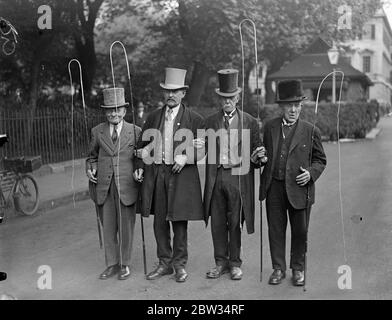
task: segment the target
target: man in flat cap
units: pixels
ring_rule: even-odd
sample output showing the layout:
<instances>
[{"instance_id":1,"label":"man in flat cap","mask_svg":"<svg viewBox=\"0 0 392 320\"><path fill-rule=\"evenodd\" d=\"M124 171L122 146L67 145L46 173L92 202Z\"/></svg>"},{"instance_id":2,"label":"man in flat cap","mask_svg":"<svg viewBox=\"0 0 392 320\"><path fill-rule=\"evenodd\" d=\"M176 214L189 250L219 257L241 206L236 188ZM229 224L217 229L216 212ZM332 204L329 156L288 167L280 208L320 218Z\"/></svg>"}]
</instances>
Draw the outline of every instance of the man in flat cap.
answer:
<instances>
[{"instance_id":1,"label":"man in flat cap","mask_svg":"<svg viewBox=\"0 0 392 320\"><path fill-rule=\"evenodd\" d=\"M261 145L257 120L247 113L240 110L237 106L241 90L238 86L238 71L234 69L225 69L218 71L219 86L216 90L221 110L206 119L206 128L216 134L213 138L207 133L207 144L208 150L207 154L206 177L204 196L205 217L207 221L211 215L211 230L213 242L215 266L207 272L206 277L212 279L219 278L222 274L230 272L231 280L241 280L243 274L241 268L242 263L241 256L241 225L245 222L248 234L254 233L255 194L254 189L254 168L260 165L260 159L265 155L264 149Z\"/></svg>"},{"instance_id":2,"label":"man in flat cap","mask_svg":"<svg viewBox=\"0 0 392 320\"><path fill-rule=\"evenodd\" d=\"M304 270L306 246L310 209L315 200L315 183L325 168L326 164L326 156L323 149L320 132L318 128L307 122L299 119L303 101L307 97L303 96L302 84L300 80L283 80L277 84L276 100L281 110L281 116L271 120L265 124L263 140L268 156L268 160L263 170L260 188L260 201L266 199L266 205L270 248L273 271L268 283L274 285L280 284L286 273L286 265L285 252L287 219L288 215L291 227L291 243L290 266L292 270L292 280L294 286L303 286L305 281Z\"/></svg>"},{"instance_id":3,"label":"man in flat cap","mask_svg":"<svg viewBox=\"0 0 392 320\"><path fill-rule=\"evenodd\" d=\"M105 256L107 267L99 277L103 280L118 274L118 280L126 280L130 275L130 268L135 219L135 204L137 199L139 184L133 179L134 165L134 151L141 129L127 122L123 119L126 113L126 107L130 104L125 101L123 88L110 88L103 90L104 103L101 107L105 113L107 121L93 128L91 132L92 137L86 162L87 175L90 181L90 191L95 202L102 220L103 227Z\"/></svg>"},{"instance_id":4,"label":"man in flat cap","mask_svg":"<svg viewBox=\"0 0 392 320\"><path fill-rule=\"evenodd\" d=\"M165 82L160 84L163 94L165 105L149 114L143 128L142 136L138 143L138 156L142 158L135 178L142 182L141 195L143 216L154 214L153 228L157 246L157 254L159 261L158 267L147 275L147 280L154 280L166 275L172 274L175 270L175 281L180 282L185 282L188 276L185 268L188 260L187 230L188 220L203 220L204 216L203 212L200 180L196 160L197 151L194 153L195 157L180 149L182 132L187 132L196 137L198 129L204 129L204 119L184 105L182 101L186 94L188 87L185 83L186 70L174 68L166 68ZM153 161L146 162L146 154L153 156ZM188 148L194 149L192 139ZM173 242L171 245L171 227L173 232Z\"/></svg>"}]
</instances>

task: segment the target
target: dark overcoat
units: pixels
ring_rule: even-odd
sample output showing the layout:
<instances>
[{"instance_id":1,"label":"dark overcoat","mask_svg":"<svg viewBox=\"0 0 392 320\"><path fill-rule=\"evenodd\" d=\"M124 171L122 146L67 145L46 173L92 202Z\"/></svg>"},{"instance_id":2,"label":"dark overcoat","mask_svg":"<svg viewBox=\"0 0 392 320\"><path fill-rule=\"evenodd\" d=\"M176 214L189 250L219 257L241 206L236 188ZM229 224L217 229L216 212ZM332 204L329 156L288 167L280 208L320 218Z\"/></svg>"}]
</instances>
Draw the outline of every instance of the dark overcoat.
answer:
<instances>
[{"instance_id":1,"label":"dark overcoat","mask_svg":"<svg viewBox=\"0 0 392 320\"><path fill-rule=\"evenodd\" d=\"M199 174L197 166L196 150L194 150L195 157L187 162L180 172L172 175L172 179L169 183L168 198L168 211L166 219L170 221L204 220L204 215L202 201L201 187ZM154 203L154 192L157 175L157 167L154 163L148 164L139 159L136 167L144 169L144 179L140 190L141 196L141 209L142 215L146 217L153 213L154 205L159 205ZM174 122L173 137L179 129L188 129L192 134L192 138L197 138L197 129L204 129L204 119L199 115L182 104ZM138 143L138 149L143 148L152 143L154 139L147 130L152 129L161 130L164 121L166 106L150 112L143 127L142 133ZM185 141L185 138L180 141L173 140L173 150L178 150L179 145ZM150 154L154 157L154 149ZM181 154L185 154L184 150Z\"/></svg>"},{"instance_id":2,"label":"dark overcoat","mask_svg":"<svg viewBox=\"0 0 392 320\"><path fill-rule=\"evenodd\" d=\"M249 234L254 233L255 200L254 181L254 170L256 166L250 162L249 167L250 169L244 174L238 175L240 183L241 200L242 204L241 222L245 221L247 231ZM204 202L205 218L206 224L211 214L211 201L216 180L218 166L217 161L212 161L210 151L210 149L207 154L206 167L206 177L204 193ZM239 117L239 133L240 133L242 129L250 129L249 156L255 148L261 145L258 127L257 120L246 112L242 112L237 109ZM206 119L206 129L212 129L216 131L222 128L223 118L221 110ZM216 151L213 156L215 160L219 159L219 150L220 148L219 139L217 136L216 143ZM240 151L242 148L242 135L239 134L238 141ZM207 144L211 144L211 142L207 135Z\"/></svg>"},{"instance_id":3,"label":"dark overcoat","mask_svg":"<svg viewBox=\"0 0 392 320\"><path fill-rule=\"evenodd\" d=\"M306 208L307 202L307 187L309 187L309 206L315 202L315 183L325 168L327 161L321 141L321 137L319 129L308 122L299 119L290 145L285 172L285 182L288 199L291 205L296 209L302 209ZM278 154L278 146L282 128L282 118L278 117L267 122L264 128L264 133L263 142L267 152L268 160L264 168L261 179L260 192L260 202L265 199L272 180L273 166L277 160ZM301 173L300 168L301 166L310 172L311 179L307 186L299 186L296 182L296 177ZM312 131L313 133L313 141L312 140Z\"/></svg>"}]
</instances>

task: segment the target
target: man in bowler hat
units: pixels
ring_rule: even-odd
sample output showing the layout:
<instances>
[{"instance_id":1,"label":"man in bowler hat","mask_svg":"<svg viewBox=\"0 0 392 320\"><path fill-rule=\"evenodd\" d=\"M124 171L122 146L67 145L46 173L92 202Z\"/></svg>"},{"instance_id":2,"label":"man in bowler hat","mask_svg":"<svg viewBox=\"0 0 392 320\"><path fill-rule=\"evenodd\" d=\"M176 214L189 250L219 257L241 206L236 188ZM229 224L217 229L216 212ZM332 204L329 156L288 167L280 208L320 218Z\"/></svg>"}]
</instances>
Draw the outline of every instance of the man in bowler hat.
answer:
<instances>
[{"instance_id":1,"label":"man in bowler hat","mask_svg":"<svg viewBox=\"0 0 392 320\"><path fill-rule=\"evenodd\" d=\"M87 175L91 183L97 185L93 189L93 197L98 207L100 214L102 214L105 256L107 267L98 278L104 280L117 274L119 280L126 280L130 275L130 268L135 219L135 207L138 194L138 183L133 179L134 165L134 151L141 129L127 122L123 119L126 113L126 107L130 104L125 101L123 88L108 88L103 91L104 103L101 107L105 113L107 121L94 127L91 132L91 141L86 162Z\"/></svg>"},{"instance_id":2,"label":"man in bowler hat","mask_svg":"<svg viewBox=\"0 0 392 320\"><path fill-rule=\"evenodd\" d=\"M166 275L172 274L175 270L175 281L180 282L185 282L188 276L185 268L188 260L187 229L189 220L203 220L204 216L203 212L200 180L196 160L192 155L180 150L179 146L183 143L176 136L181 132L188 131L194 138L197 134L197 129L204 129L204 122L203 118L188 108L182 101L186 94L188 87L185 83L186 70L174 68L166 68L165 83L160 83L165 103L164 107L155 110L149 114L143 128L142 137L138 143L138 156L144 159L139 162L135 178L142 182L141 190L142 210L143 217L154 213L153 228L157 246L158 266L146 276L148 280L154 280ZM146 154L153 154L153 161L149 162L144 161ZM194 155L201 154L196 151L192 139L188 147L195 151ZM149 131L156 135L157 140L148 135ZM173 232L173 242L171 245L171 227Z\"/></svg>"},{"instance_id":3,"label":"man in bowler hat","mask_svg":"<svg viewBox=\"0 0 392 320\"><path fill-rule=\"evenodd\" d=\"M291 227L291 243L290 266L292 270L292 276L293 286L304 286L304 269L305 255L310 209L315 200L315 183L325 168L326 164L326 158L321 141L321 137L319 129L310 123L299 119L303 101L307 97L303 96L302 84L301 80L283 80L277 84L276 101L279 105L282 115L266 123L264 129L263 142L268 155L268 160L262 173L260 189L260 201L266 199L266 204L269 240L273 271L268 284L275 285L280 284L286 273L286 265L285 252L287 219L288 215Z\"/></svg>"},{"instance_id":4,"label":"man in bowler hat","mask_svg":"<svg viewBox=\"0 0 392 320\"><path fill-rule=\"evenodd\" d=\"M254 182L254 168L260 165L260 160L265 154L260 139L257 120L247 113L240 110L237 106L241 90L238 86L238 70L232 69L226 69L218 71L219 88L216 89L221 110L206 119L206 130L212 129L217 134L212 138L207 134L207 142L208 146L204 198L205 216L206 222L211 215L211 229L214 251L215 266L208 271L206 275L209 279L219 278L222 274L230 272L231 280L241 280L243 274L241 268L242 263L241 256L241 225L245 222L248 234L254 233L254 205L255 201ZM235 170L242 166L246 167L243 173ZM250 135L243 135L243 131L249 131ZM211 147L212 142L216 147Z\"/></svg>"}]
</instances>

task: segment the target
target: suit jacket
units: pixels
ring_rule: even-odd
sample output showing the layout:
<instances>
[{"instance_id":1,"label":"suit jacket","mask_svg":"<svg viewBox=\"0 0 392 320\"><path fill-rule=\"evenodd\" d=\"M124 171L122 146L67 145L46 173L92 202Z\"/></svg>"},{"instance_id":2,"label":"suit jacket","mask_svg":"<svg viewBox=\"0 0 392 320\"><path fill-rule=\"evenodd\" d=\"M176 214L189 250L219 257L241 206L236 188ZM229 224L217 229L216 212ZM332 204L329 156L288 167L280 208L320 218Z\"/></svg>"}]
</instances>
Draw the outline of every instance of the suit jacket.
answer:
<instances>
[{"instance_id":1,"label":"suit jacket","mask_svg":"<svg viewBox=\"0 0 392 320\"><path fill-rule=\"evenodd\" d=\"M306 208L307 202L307 187L309 187L309 206L315 202L315 183L325 168L327 161L321 141L321 137L319 129L315 127L312 141L313 125L308 122L299 119L290 145L285 172L285 180L287 195L291 205L296 209L302 209ZM263 141L267 152L268 161L265 166L261 177L260 194L260 201L265 199L272 180L273 166L277 162L279 138L281 134L281 129L282 118L280 117L271 120L265 124ZM296 177L301 173L300 166L310 171L311 179L306 186L299 186L296 182ZM310 153L313 154L310 160Z\"/></svg>"},{"instance_id":2,"label":"suit jacket","mask_svg":"<svg viewBox=\"0 0 392 320\"><path fill-rule=\"evenodd\" d=\"M197 166L198 153L193 147L191 139L187 149L191 148L194 152L194 158L190 159L180 172L172 175L172 180L169 184L168 197L169 198L167 220L173 221L196 220L203 220L204 216L202 204L201 186L199 174ZM157 173L156 164L145 164L139 158L137 168L144 168L144 179L141 188L141 194L142 212L143 216L148 216L153 213L153 198ZM190 129L193 135L192 139L197 137L197 129L204 129L204 121L202 117L182 104L174 122L173 137L179 129ZM154 138L150 137L143 137L143 133L150 129L160 130L163 125L164 121L166 106L152 112L148 116L137 146L138 149L143 148L153 142ZM185 139L181 141L173 141L173 150L176 151L176 149ZM184 151L179 154L186 154Z\"/></svg>"},{"instance_id":3,"label":"suit jacket","mask_svg":"<svg viewBox=\"0 0 392 320\"><path fill-rule=\"evenodd\" d=\"M136 143L141 131L139 127L124 121L120 136L115 145L113 143L110 135L109 122L102 123L92 129L91 134L91 140L86 161L86 169L96 169L98 181L96 187L96 203L101 206L105 201L110 185L113 176L117 187L120 193L120 198L122 203L127 206L131 205L136 202L138 194L138 184L133 180L134 164L134 151Z\"/></svg>"},{"instance_id":4,"label":"suit jacket","mask_svg":"<svg viewBox=\"0 0 392 320\"><path fill-rule=\"evenodd\" d=\"M245 174L239 175L242 206L242 217L245 221L248 234L254 233L255 190L254 192L254 170L256 166L251 161L249 165L250 170ZM219 152L220 146L218 137L216 144L216 161L209 161L211 157L207 153L206 170L206 177L204 193L204 200L205 220L207 224L208 219L211 214L211 204L212 196L216 180L218 167ZM239 134L242 129L250 129L250 134L249 155L251 155L253 150L261 144L258 127L257 120L246 112L242 112L237 109L239 117ZM220 130L223 116L221 110L206 119L206 129ZM241 133L238 135L239 150L242 149ZM208 138L207 136L207 143L211 143ZM209 164L209 162L216 162L214 163Z\"/></svg>"}]
</instances>

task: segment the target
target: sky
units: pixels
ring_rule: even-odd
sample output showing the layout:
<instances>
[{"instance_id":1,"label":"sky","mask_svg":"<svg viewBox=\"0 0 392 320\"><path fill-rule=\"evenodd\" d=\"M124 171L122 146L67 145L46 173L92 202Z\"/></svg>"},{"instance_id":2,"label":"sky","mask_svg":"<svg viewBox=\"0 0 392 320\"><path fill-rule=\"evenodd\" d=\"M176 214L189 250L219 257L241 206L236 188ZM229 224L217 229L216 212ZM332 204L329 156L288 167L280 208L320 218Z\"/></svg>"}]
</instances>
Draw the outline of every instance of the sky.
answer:
<instances>
[{"instance_id":1,"label":"sky","mask_svg":"<svg viewBox=\"0 0 392 320\"><path fill-rule=\"evenodd\" d=\"M387 15L390 25L392 26L392 0L387 0L385 5L384 4L384 9Z\"/></svg>"}]
</instances>

